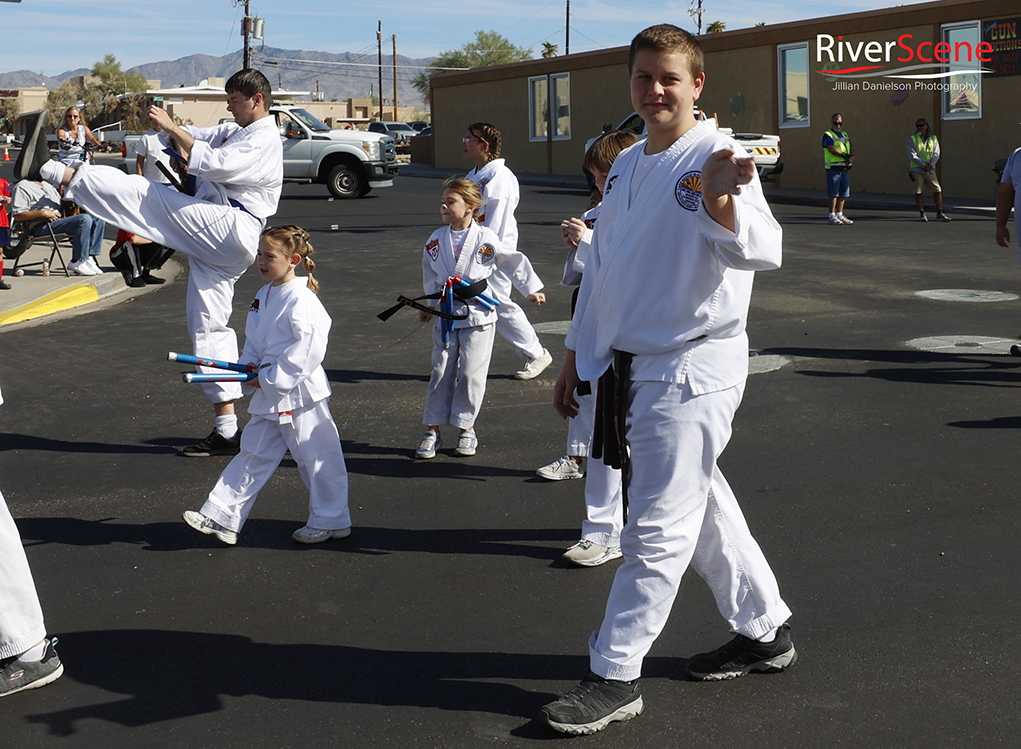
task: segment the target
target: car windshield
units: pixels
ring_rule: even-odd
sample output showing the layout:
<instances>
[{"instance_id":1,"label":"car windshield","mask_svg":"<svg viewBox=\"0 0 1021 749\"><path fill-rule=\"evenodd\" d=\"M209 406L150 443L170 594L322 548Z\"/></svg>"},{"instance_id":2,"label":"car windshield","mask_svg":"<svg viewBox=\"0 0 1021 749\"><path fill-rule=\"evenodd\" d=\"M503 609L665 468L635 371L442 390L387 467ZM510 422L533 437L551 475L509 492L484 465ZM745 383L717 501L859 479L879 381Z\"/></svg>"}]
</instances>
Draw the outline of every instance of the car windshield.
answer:
<instances>
[{"instance_id":1,"label":"car windshield","mask_svg":"<svg viewBox=\"0 0 1021 749\"><path fill-rule=\"evenodd\" d=\"M406 131L415 132L413 128L408 125L404 123L391 123L387 125L388 130L395 131Z\"/></svg>"},{"instance_id":2,"label":"car windshield","mask_svg":"<svg viewBox=\"0 0 1021 749\"><path fill-rule=\"evenodd\" d=\"M319 120L304 109L292 109L287 111L290 115L315 132L328 132L332 129L327 125Z\"/></svg>"}]
</instances>

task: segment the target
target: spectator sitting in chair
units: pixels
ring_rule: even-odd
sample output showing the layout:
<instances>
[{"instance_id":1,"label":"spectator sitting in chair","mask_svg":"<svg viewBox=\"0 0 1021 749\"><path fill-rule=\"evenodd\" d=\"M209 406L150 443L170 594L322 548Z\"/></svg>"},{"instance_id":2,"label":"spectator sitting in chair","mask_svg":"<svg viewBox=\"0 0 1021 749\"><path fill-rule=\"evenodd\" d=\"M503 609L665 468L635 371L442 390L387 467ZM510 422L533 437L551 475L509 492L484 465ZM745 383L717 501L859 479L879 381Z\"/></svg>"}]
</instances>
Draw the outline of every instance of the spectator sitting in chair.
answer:
<instances>
[{"instance_id":1,"label":"spectator sitting in chair","mask_svg":"<svg viewBox=\"0 0 1021 749\"><path fill-rule=\"evenodd\" d=\"M40 181L22 180L14 185L11 198L11 217L16 222L37 222L32 229L34 236L41 237L49 233L46 224L49 223L54 233L71 235L72 244L72 261L67 265L68 269L78 275L89 276L103 273L96 259L101 253L105 227L105 222L85 213L62 218L60 211L60 195L52 185Z\"/></svg>"}]
</instances>

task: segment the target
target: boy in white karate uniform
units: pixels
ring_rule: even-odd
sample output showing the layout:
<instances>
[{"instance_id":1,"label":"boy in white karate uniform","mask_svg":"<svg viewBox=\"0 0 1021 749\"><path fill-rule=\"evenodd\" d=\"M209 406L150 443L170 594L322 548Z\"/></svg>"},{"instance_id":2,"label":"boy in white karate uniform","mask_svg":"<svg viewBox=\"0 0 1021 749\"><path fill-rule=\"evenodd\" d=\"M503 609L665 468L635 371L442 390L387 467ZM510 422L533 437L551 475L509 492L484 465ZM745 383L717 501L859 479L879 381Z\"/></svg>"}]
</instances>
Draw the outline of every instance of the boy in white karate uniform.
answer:
<instances>
[{"instance_id":1,"label":"boy in white karate uniform","mask_svg":"<svg viewBox=\"0 0 1021 749\"><path fill-rule=\"evenodd\" d=\"M269 283L257 292L246 321L246 342L239 363L247 365L249 372L258 374L245 389L254 393L249 408L251 419L241 438L240 452L227 466L199 512L184 511L184 520L193 528L233 546L257 496L289 450L310 493L308 523L291 535L299 543L317 543L350 535L351 521L348 502L348 476L338 431L329 407L330 385L323 366L332 321L318 297L308 233L296 225L267 229L260 243L257 263L260 276ZM294 274L299 265L308 269L308 279Z\"/></svg>"},{"instance_id":2,"label":"boy in white karate uniform","mask_svg":"<svg viewBox=\"0 0 1021 749\"><path fill-rule=\"evenodd\" d=\"M194 197L112 167L80 163L74 170L52 160L39 167L42 178L56 186L65 185L64 197L110 224L178 251L189 258L189 282L187 298L187 324L196 356L236 362L238 353L236 332L229 327L235 282L254 261L254 251L267 218L276 212L283 181L282 142L270 109L270 84L261 72L248 68L233 75L225 85L229 110L236 121L209 128L179 127L163 108L152 106L147 117L176 140L180 152L188 161L188 174L196 179ZM197 444L184 448L181 453L192 458L238 453L238 425L233 403L242 393L236 383L203 383L203 391L213 405L216 421L213 433ZM199 366L200 373L214 371Z\"/></svg>"},{"instance_id":3,"label":"boy in white karate uniform","mask_svg":"<svg viewBox=\"0 0 1021 749\"><path fill-rule=\"evenodd\" d=\"M705 81L702 50L696 38L675 26L663 25L644 30L633 40L628 58L632 103L647 125L649 139L622 153L611 169L567 344L568 353L555 389L555 407L565 418L578 412L573 394L579 381L599 379L613 362L625 384L615 395L626 414L620 448L631 458L625 498L629 513L620 539L625 562L618 568L600 628L589 637L590 673L572 692L543 708L541 718L558 731L586 735L641 713L643 706L639 680L643 659L666 623L684 571L690 564L712 589L720 611L737 637L718 650L689 658L688 673L694 679L728 679L755 671L781 671L797 659L786 622L792 613L782 599L775 578L716 462L727 443L747 374L748 344L745 328L754 271L780 267L781 231L765 203L751 157L710 121L696 122L692 109Z\"/></svg>"}]
</instances>

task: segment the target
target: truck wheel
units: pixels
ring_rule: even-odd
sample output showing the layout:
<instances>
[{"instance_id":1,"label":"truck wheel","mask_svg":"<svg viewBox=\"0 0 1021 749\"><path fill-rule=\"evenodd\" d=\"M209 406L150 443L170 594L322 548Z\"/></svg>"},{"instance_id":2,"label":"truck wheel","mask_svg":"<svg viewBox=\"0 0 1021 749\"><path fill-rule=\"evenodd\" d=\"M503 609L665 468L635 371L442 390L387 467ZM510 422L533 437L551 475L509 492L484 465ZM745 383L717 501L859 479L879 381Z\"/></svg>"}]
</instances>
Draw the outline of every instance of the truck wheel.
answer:
<instances>
[{"instance_id":1,"label":"truck wheel","mask_svg":"<svg viewBox=\"0 0 1021 749\"><path fill-rule=\"evenodd\" d=\"M337 199L347 199L360 197L368 192L368 185L360 169L343 163L337 165L330 171L327 182L328 189Z\"/></svg>"}]
</instances>

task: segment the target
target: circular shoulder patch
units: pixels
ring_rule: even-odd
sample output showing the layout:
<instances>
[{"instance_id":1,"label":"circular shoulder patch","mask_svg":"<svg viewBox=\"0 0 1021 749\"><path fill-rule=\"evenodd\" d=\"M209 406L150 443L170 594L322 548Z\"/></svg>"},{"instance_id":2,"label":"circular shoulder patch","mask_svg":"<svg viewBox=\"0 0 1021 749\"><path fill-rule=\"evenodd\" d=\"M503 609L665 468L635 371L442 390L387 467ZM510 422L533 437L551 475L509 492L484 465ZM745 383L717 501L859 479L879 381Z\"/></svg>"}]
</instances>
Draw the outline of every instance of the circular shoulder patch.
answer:
<instances>
[{"instance_id":1,"label":"circular shoulder patch","mask_svg":"<svg viewBox=\"0 0 1021 749\"><path fill-rule=\"evenodd\" d=\"M495 249L491 244L485 243L476 252L475 259L479 264L484 265L492 261L495 254Z\"/></svg>"},{"instance_id":2,"label":"circular shoulder patch","mask_svg":"<svg viewBox=\"0 0 1021 749\"><path fill-rule=\"evenodd\" d=\"M697 211L701 202L702 194L701 171L691 171L681 176L675 187L675 196L680 206L690 211Z\"/></svg>"}]
</instances>

